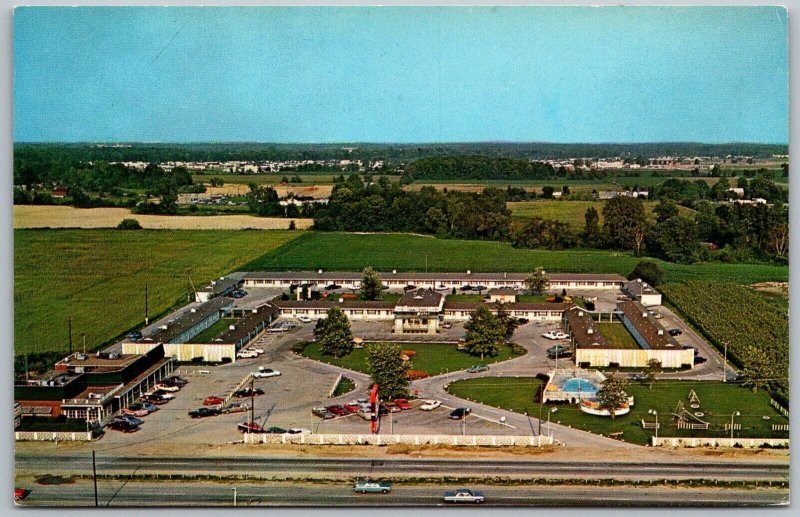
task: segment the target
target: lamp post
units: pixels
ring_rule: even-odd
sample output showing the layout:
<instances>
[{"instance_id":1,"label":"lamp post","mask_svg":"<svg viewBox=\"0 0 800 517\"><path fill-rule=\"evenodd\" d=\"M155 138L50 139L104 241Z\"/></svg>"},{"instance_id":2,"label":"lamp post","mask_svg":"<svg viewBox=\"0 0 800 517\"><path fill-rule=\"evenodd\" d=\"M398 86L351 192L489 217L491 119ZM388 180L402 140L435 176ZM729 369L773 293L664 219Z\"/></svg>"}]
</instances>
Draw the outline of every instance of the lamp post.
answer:
<instances>
[{"instance_id":1,"label":"lamp post","mask_svg":"<svg viewBox=\"0 0 800 517\"><path fill-rule=\"evenodd\" d=\"M655 429L654 436L657 440L658 436L658 430L659 426L658 421L658 413L655 409L650 409L647 413L654 415L655 419Z\"/></svg>"},{"instance_id":2,"label":"lamp post","mask_svg":"<svg viewBox=\"0 0 800 517\"><path fill-rule=\"evenodd\" d=\"M722 382L726 382L727 380L727 353L728 343L724 341L724 350L723 371L723 377Z\"/></svg>"},{"instance_id":3,"label":"lamp post","mask_svg":"<svg viewBox=\"0 0 800 517\"><path fill-rule=\"evenodd\" d=\"M233 487L231 490L233 491L233 506L236 507L237 505L237 487Z\"/></svg>"},{"instance_id":4,"label":"lamp post","mask_svg":"<svg viewBox=\"0 0 800 517\"><path fill-rule=\"evenodd\" d=\"M735 439L734 438L734 417L736 416L740 416L740 412L739 411L735 411L737 412L732 413L731 418L731 440Z\"/></svg>"},{"instance_id":5,"label":"lamp post","mask_svg":"<svg viewBox=\"0 0 800 517\"><path fill-rule=\"evenodd\" d=\"M548 414L547 428L549 437L552 437L551 418L551 414L555 413L556 412L558 408L554 407L549 409Z\"/></svg>"}]
</instances>

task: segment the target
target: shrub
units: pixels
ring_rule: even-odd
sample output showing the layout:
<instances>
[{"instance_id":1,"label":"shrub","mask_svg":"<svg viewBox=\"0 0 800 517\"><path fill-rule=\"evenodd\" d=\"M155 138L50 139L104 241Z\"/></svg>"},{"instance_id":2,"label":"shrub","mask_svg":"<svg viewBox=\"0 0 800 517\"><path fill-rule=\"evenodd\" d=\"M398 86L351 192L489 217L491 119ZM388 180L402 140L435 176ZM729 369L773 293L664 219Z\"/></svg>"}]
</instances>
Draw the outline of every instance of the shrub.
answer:
<instances>
[{"instance_id":1,"label":"shrub","mask_svg":"<svg viewBox=\"0 0 800 517\"><path fill-rule=\"evenodd\" d=\"M402 352L401 350L401 355L405 355L406 356L410 359L416 356L417 354L417 352L412 350L403 350Z\"/></svg>"},{"instance_id":2,"label":"shrub","mask_svg":"<svg viewBox=\"0 0 800 517\"><path fill-rule=\"evenodd\" d=\"M142 229L140 223L135 219L125 218L118 224L117 229L124 230L138 230Z\"/></svg>"},{"instance_id":3,"label":"shrub","mask_svg":"<svg viewBox=\"0 0 800 517\"><path fill-rule=\"evenodd\" d=\"M204 361L204 357L203 356L200 356L192 358L190 362L193 363L199 363Z\"/></svg>"},{"instance_id":4,"label":"shrub","mask_svg":"<svg viewBox=\"0 0 800 517\"><path fill-rule=\"evenodd\" d=\"M423 379L429 377L428 373L422 370L408 370L410 371L406 372L406 377L410 380L414 380Z\"/></svg>"}]
</instances>

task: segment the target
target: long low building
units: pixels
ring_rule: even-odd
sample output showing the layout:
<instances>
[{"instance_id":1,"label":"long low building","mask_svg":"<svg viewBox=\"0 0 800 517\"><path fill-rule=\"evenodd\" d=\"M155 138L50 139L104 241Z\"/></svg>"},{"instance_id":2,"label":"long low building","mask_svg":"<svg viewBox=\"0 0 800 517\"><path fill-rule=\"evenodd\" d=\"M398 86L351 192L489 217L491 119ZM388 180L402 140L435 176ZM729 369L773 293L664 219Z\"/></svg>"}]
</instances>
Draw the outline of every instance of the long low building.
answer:
<instances>
[{"instance_id":1,"label":"long low building","mask_svg":"<svg viewBox=\"0 0 800 517\"><path fill-rule=\"evenodd\" d=\"M430 273L392 271L379 273L382 281L386 287L393 289L401 289L410 285L420 288L427 288L444 291L467 286L482 286L488 289L501 288L523 289L529 273L474 272L468 271L461 273L452 272ZM300 272L247 272L243 278L244 286L290 288L308 284L322 286L334 284L353 289L359 289L362 277L362 272L340 272L319 270ZM573 273L554 273L548 275L550 279L550 289L620 289L627 279L615 274Z\"/></svg>"}]
</instances>

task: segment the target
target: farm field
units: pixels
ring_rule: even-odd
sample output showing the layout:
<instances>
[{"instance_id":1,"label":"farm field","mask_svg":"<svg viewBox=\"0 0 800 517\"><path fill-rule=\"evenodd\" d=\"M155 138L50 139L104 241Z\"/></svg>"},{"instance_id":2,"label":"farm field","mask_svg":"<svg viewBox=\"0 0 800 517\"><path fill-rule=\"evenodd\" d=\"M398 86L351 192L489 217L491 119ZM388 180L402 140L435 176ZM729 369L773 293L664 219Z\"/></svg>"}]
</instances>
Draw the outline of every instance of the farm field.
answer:
<instances>
[{"instance_id":1,"label":"farm field","mask_svg":"<svg viewBox=\"0 0 800 517\"><path fill-rule=\"evenodd\" d=\"M249 214L233 215L211 215L199 216L183 215L179 216L161 215L146 215L132 214L128 208L100 208L80 209L69 206L14 205L14 228L114 228L125 218L134 218L146 229L207 230L230 230L257 229L266 230L287 229L292 219L298 229L307 229L313 225L313 220L300 218L295 219L258 217Z\"/></svg>"},{"instance_id":2,"label":"farm field","mask_svg":"<svg viewBox=\"0 0 800 517\"><path fill-rule=\"evenodd\" d=\"M772 434L771 424L788 424L788 420L770 405L770 395L763 391L755 393L734 383L677 381L656 381L651 391L647 385L631 382L626 389L627 394L635 396L635 404L630 413L614 419L589 415L580 411L576 405L554 404L544 406L545 419L548 410L555 409L550 417L553 422L604 435L623 431L622 438L626 441L644 445L652 435L653 430L644 430L641 425L642 420L653 422L653 417L647 411L654 408L659 414L660 436L705 436L722 437L731 435L724 428L724 424L730 422L731 413L738 411L742 414L734 421L742 425L742 429L736 432L736 437L787 437L788 433ZM467 398L489 405L518 412L533 411L533 416L538 416L538 406L533 401L542 382L535 378L480 378L453 382L448 387L448 392L462 398ZM703 413L702 420L710 423L710 430L678 430L671 416L681 401L690 410L688 397L693 389L700 400L700 408L690 411ZM543 433L547 432L546 423L542 427Z\"/></svg>"},{"instance_id":3,"label":"farm field","mask_svg":"<svg viewBox=\"0 0 800 517\"><path fill-rule=\"evenodd\" d=\"M769 376L778 379L773 383L788 395L789 341L788 300L782 296L756 291L747 287L715 282L697 282L682 284L667 284L660 287L667 300L677 307L679 311L713 343L719 348L727 341L729 355L739 366L754 364L753 348L764 354L770 369Z\"/></svg>"},{"instance_id":4,"label":"farm field","mask_svg":"<svg viewBox=\"0 0 800 517\"><path fill-rule=\"evenodd\" d=\"M179 302L186 303L187 267L195 287L199 289L218 276L239 269L241 265L297 237L301 232L277 231L190 231L150 230L130 231L108 230L14 230L14 348L16 353L66 350L68 345L68 317L73 318L73 338L76 345L81 339L81 333L85 333L89 347L97 346L140 324L144 318L144 285L149 286L149 316L153 317Z\"/></svg>"},{"instance_id":5,"label":"farm field","mask_svg":"<svg viewBox=\"0 0 800 517\"><path fill-rule=\"evenodd\" d=\"M554 220L568 224L576 229L583 229L585 222L585 214L586 210L593 207L597 210L602 224L602 210L605 203L601 201L538 200L540 201L510 202L506 204L512 212L512 218L522 221L535 217ZM658 203L654 201L645 201L644 204L647 215L654 219L653 210ZM680 215L687 215L694 212L691 208L680 206L678 207Z\"/></svg>"},{"instance_id":6,"label":"farm field","mask_svg":"<svg viewBox=\"0 0 800 517\"><path fill-rule=\"evenodd\" d=\"M302 236L253 260L243 268L250 271L265 270L360 270L369 265L380 271L425 271L427 253L428 271L467 271L530 272L538 266L549 272L574 272L617 273L626 277L641 259L628 253L600 250L575 250L563 251L514 249L509 243L445 239L409 234L352 234L336 232L305 232ZM656 260L666 270L666 282L681 282L704 279L746 284L771 281L788 281L788 267L756 264L727 264L715 263L688 265L669 263Z\"/></svg>"},{"instance_id":7,"label":"farm field","mask_svg":"<svg viewBox=\"0 0 800 517\"><path fill-rule=\"evenodd\" d=\"M612 348L636 349L640 348L634 338L622 323L610 322L601 322L597 324L600 332Z\"/></svg>"},{"instance_id":8,"label":"farm field","mask_svg":"<svg viewBox=\"0 0 800 517\"><path fill-rule=\"evenodd\" d=\"M464 351L458 351L455 345L435 344L411 344L405 343L397 345L403 350L412 350L418 353L411 361L411 369L425 371L430 376L465 369L475 365L490 365L494 363L507 360L513 357L510 346L502 346L497 357L486 357L482 360L477 356L473 356ZM354 349L350 354L338 359L331 356L322 354L319 344L312 341L301 354L305 357L360 372L368 373L366 349Z\"/></svg>"}]
</instances>

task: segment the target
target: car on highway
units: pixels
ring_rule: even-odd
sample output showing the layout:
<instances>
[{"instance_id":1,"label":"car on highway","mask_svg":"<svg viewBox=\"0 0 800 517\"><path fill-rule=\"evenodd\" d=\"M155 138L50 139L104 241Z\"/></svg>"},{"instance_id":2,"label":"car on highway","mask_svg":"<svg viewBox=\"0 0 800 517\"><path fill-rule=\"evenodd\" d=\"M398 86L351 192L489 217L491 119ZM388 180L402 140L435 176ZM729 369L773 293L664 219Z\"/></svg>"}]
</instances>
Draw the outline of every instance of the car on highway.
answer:
<instances>
[{"instance_id":1,"label":"car on highway","mask_svg":"<svg viewBox=\"0 0 800 517\"><path fill-rule=\"evenodd\" d=\"M569 336L563 332L559 331L552 331L541 335L543 336L541 337L545 337L546 339L555 340L567 339Z\"/></svg>"},{"instance_id":2,"label":"car on highway","mask_svg":"<svg viewBox=\"0 0 800 517\"><path fill-rule=\"evenodd\" d=\"M250 408L249 404L241 402L233 402L223 407L219 410L224 414L228 414L232 413L245 412L249 410Z\"/></svg>"},{"instance_id":3,"label":"car on highway","mask_svg":"<svg viewBox=\"0 0 800 517\"><path fill-rule=\"evenodd\" d=\"M485 365L474 365L467 369L467 373L477 373L484 372L489 370L489 367Z\"/></svg>"},{"instance_id":4,"label":"car on highway","mask_svg":"<svg viewBox=\"0 0 800 517\"><path fill-rule=\"evenodd\" d=\"M421 410L426 411L431 411L441 406L441 401L437 400L430 399L428 400L424 400L422 405L418 408Z\"/></svg>"},{"instance_id":5,"label":"car on highway","mask_svg":"<svg viewBox=\"0 0 800 517\"><path fill-rule=\"evenodd\" d=\"M203 401L203 405L206 406L223 404L224 403L224 399L218 396L209 396Z\"/></svg>"},{"instance_id":6,"label":"car on highway","mask_svg":"<svg viewBox=\"0 0 800 517\"><path fill-rule=\"evenodd\" d=\"M449 414L449 418L455 420L461 420L471 413L471 408L456 408Z\"/></svg>"},{"instance_id":7,"label":"car on highway","mask_svg":"<svg viewBox=\"0 0 800 517\"><path fill-rule=\"evenodd\" d=\"M240 359L249 358L256 358L260 355L257 352L249 350L240 350L236 355L236 357Z\"/></svg>"},{"instance_id":8,"label":"car on highway","mask_svg":"<svg viewBox=\"0 0 800 517\"><path fill-rule=\"evenodd\" d=\"M311 434L311 431L307 429L301 428L291 428L286 431L286 434Z\"/></svg>"},{"instance_id":9,"label":"car on highway","mask_svg":"<svg viewBox=\"0 0 800 517\"><path fill-rule=\"evenodd\" d=\"M395 405L401 410L411 410L413 407L409 402L407 399L398 399L394 400L394 405Z\"/></svg>"},{"instance_id":10,"label":"car on highway","mask_svg":"<svg viewBox=\"0 0 800 517\"><path fill-rule=\"evenodd\" d=\"M119 431L125 433L137 432L141 428L124 420L113 420L107 424L106 428Z\"/></svg>"},{"instance_id":11,"label":"car on highway","mask_svg":"<svg viewBox=\"0 0 800 517\"><path fill-rule=\"evenodd\" d=\"M206 407L202 407L192 411L189 411L188 414L191 418L201 418L215 416L219 415L221 413L219 409Z\"/></svg>"},{"instance_id":12,"label":"car on highway","mask_svg":"<svg viewBox=\"0 0 800 517\"><path fill-rule=\"evenodd\" d=\"M332 419L336 417L336 415L332 413L323 407L316 407L312 409L312 415L320 417L326 420L328 419Z\"/></svg>"},{"instance_id":13,"label":"car on highway","mask_svg":"<svg viewBox=\"0 0 800 517\"><path fill-rule=\"evenodd\" d=\"M237 425L238 430L243 433L260 433L258 434L264 433L264 429L260 425L256 423L246 422L242 422Z\"/></svg>"},{"instance_id":14,"label":"car on highway","mask_svg":"<svg viewBox=\"0 0 800 517\"><path fill-rule=\"evenodd\" d=\"M446 503L470 503L479 504L484 502L485 500L483 493L465 488L461 488L453 491L446 491L443 498Z\"/></svg>"},{"instance_id":15,"label":"car on highway","mask_svg":"<svg viewBox=\"0 0 800 517\"><path fill-rule=\"evenodd\" d=\"M668 330L669 335L675 337L680 335L683 333L680 329L676 328L675 328Z\"/></svg>"},{"instance_id":16,"label":"car on highway","mask_svg":"<svg viewBox=\"0 0 800 517\"><path fill-rule=\"evenodd\" d=\"M267 378L271 377L280 376L282 372L272 369L263 367L259 367L258 371L252 373L254 378Z\"/></svg>"},{"instance_id":17,"label":"car on highway","mask_svg":"<svg viewBox=\"0 0 800 517\"><path fill-rule=\"evenodd\" d=\"M142 420L134 416L128 415L122 415L118 416L112 417L112 421L125 421L135 426L139 426L144 423Z\"/></svg>"},{"instance_id":18,"label":"car on highway","mask_svg":"<svg viewBox=\"0 0 800 517\"><path fill-rule=\"evenodd\" d=\"M233 396L239 398L264 395L264 390L257 388L252 389L248 387L249 388L244 388L237 390L233 393Z\"/></svg>"},{"instance_id":19,"label":"car on highway","mask_svg":"<svg viewBox=\"0 0 800 517\"><path fill-rule=\"evenodd\" d=\"M302 315L297 317L298 320L303 323L309 323L313 320L307 316L304 316Z\"/></svg>"},{"instance_id":20,"label":"car on highway","mask_svg":"<svg viewBox=\"0 0 800 517\"><path fill-rule=\"evenodd\" d=\"M354 490L355 492L364 494L369 493L379 493L386 494L390 492L392 488L392 483L369 480L364 480L355 482Z\"/></svg>"},{"instance_id":21,"label":"car on highway","mask_svg":"<svg viewBox=\"0 0 800 517\"><path fill-rule=\"evenodd\" d=\"M19 501L23 500L29 495L30 491L30 490L22 488L15 488L14 493L14 499L15 501Z\"/></svg>"},{"instance_id":22,"label":"car on highway","mask_svg":"<svg viewBox=\"0 0 800 517\"><path fill-rule=\"evenodd\" d=\"M139 409L133 409L130 407L121 409L121 415L127 415L137 417L141 417L146 416L151 412L143 408Z\"/></svg>"}]
</instances>

